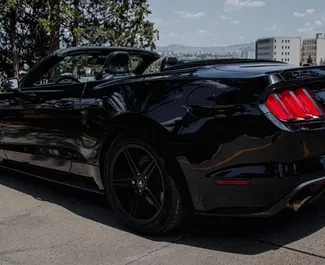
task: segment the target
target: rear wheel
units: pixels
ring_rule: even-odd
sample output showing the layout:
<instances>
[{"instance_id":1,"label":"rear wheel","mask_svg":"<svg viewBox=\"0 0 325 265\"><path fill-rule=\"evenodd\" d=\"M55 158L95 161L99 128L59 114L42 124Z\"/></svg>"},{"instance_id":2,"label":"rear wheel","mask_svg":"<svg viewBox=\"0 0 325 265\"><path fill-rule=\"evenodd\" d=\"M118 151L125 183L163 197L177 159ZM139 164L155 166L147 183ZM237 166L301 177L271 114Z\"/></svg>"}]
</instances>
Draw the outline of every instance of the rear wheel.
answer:
<instances>
[{"instance_id":1,"label":"rear wheel","mask_svg":"<svg viewBox=\"0 0 325 265\"><path fill-rule=\"evenodd\" d=\"M185 200L186 195L183 191L183 186L172 177L173 172L165 166L165 157L161 150L157 151L150 142L130 137L120 137L108 151L105 162L105 182L108 198L112 207L124 223L142 233L153 234L164 234L178 226L184 218L188 212L187 202Z\"/></svg>"}]
</instances>

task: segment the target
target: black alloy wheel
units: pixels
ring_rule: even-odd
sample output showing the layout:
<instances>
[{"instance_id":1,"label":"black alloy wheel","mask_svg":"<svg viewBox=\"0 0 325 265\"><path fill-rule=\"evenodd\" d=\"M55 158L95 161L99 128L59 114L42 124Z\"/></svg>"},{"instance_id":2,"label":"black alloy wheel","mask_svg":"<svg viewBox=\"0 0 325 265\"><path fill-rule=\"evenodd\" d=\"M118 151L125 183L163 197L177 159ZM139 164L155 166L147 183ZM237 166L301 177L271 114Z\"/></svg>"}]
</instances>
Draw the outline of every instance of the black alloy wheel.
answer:
<instances>
[{"instance_id":1,"label":"black alloy wheel","mask_svg":"<svg viewBox=\"0 0 325 265\"><path fill-rule=\"evenodd\" d=\"M144 148L142 146L134 144L127 144L122 147L116 152L112 161L110 173L110 182L112 195L116 201L121 212L123 212L127 218L134 222L144 224L149 223L159 215L163 208L165 193L165 185L161 170L159 165L155 158Z\"/></svg>"},{"instance_id":2,"label":"black alloy wheel","mask_svg":"<svg viewBox=\"0 0 325 265\"><path fill-rule=\"evenodd\" d=\"M113 209L119 216L122 221L133 228L143 233L156 234L162 234L175 228L183 219L185 215L185 207L183 201L184 196L173 179L168 173L163 158L155 151L151 145L142 140L124 137L120 137L113 145L108 152L105 165L106 167L105 174L106 180L105 184L108 198Z\"/></svg>"}]
</instances>

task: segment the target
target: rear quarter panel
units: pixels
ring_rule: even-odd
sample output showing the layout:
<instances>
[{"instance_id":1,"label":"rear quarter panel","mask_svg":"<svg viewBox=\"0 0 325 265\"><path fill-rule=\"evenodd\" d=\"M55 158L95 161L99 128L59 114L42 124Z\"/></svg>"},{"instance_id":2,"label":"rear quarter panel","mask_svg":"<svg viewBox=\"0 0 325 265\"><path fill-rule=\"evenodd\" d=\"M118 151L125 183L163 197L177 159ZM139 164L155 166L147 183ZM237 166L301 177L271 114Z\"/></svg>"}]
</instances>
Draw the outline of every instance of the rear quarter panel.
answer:
<instances>
[{"instance_id":1,"label":"rear quarter panel","mask_svg":"<svg viewBox=\"0 0 325 265\"><path fill-rule=\"evenodd\" d=\"M190 162L199 164L212 158L223 145L227 144L227 153L232 153L244 149L260 148L268 142L267 138L275 136L278 130L272 123L268 121L258 107L259 96L263 90L263 79L217 79L201 77L199 73L183 74L147 77L130 80L115 81L106 83L86 91L82 100L85 105L94 105L85 111L85 134L99 145L107 134L115 130L123 115L130 114L135 114L148 118L166 131L173 147L173 151L176 156L185 156ZM98 163L98 149L87 157L94 162ZM225 162L230 154L223 154L217 159L225 165L230 165ZM132 128L132 121L128 120L130 128Z\"/></svg>"},{"instance_id":2,"label":"rear quarter panel","mask_svg":"<svg viewBox=\"0 0 325 265\"><path fill-rule=\"evenodd\" d=\"M87 160L99 165L99 156L102 144L109 134L116 131L122 121L124 122L123 116L133 114L150 119L154 123L158 125L166 132L168 146L172 156L177 158L186 176L194 201L198 201L200 192L198 182L218 173L226 168L231 168L241 165L245 165L244 173L256 173L256 168L247 169L247 165L270 162L273 158L271 143L278 140L278 129L270 122L265 117L258 107L258 99L264 88L264 78L248 79L217 79L205 76L198 72L175 74L171 75L146 77L130 80L112 81L85 92L82 101L89 105L94 105L85 111L85 136L80 146ZM129 130L136 129L136 123L132 124L132 120L127 119ZM281 143L284 148L291 143ZM151 127L141 128L150 131ZM243 173L239 169L238 176ZM152 137L156 137L153 132ZM161 142L161 138L156 140Z\"/></svg>"}]
</instances>

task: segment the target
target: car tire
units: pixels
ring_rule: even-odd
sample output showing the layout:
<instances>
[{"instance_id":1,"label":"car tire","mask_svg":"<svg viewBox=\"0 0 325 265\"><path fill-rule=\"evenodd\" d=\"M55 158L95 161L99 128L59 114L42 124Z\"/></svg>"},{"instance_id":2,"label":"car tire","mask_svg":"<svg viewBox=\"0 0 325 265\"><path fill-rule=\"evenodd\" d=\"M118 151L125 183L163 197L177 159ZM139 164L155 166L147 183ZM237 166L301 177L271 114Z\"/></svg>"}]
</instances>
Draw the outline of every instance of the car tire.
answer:
<instances>
[{"instance_id":1,"label":"car tire","mask_svg":"<svg viewBox=\"0 0 325 265\"><path fill-rule=\"evenodd\" d=\"M104 180L107 196L112 208L122 222L133 229L143 234L157 235L164 235L178 227L188 215L190 212L190 200L188 195L184 188L185 182L176 177L175 170L170 166L170 159L166 152L159 146L152 141L138 137L122 136L116 139L108 151L105 159Z\"/></svg>"}]
</instances>

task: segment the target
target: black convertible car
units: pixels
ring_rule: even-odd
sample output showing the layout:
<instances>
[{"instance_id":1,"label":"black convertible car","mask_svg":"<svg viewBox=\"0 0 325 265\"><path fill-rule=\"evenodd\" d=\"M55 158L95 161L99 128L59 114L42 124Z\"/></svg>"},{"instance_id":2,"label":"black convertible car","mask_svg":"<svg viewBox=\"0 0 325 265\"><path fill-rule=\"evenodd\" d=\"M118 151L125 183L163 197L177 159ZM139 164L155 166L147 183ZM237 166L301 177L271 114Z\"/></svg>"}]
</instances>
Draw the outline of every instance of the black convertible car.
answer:
<instances>
[{"instance_id":1,"label":"black convertible car","mask_svg":"<svg viewBox=\"0 0 325 265\"><path fill-rule=\"evenodd\" d=\"M5 90L0 96L1 144L0 148L1 166L30 175L106 195L112 207L126 224L143 233L163 234L175 228L191 213L226 216L270 216L286 208L297 210L303 205L310 203L322 194L325 189L325 71L322 67L296 67L285 63L263 60L225 59L182 62L173 57L161 58L157 53L138 49L103 47L79 47L58 50L41 61L20 80L10 78L5 83Z\"/></svg>"}]
</instances>

